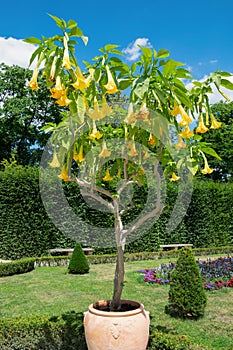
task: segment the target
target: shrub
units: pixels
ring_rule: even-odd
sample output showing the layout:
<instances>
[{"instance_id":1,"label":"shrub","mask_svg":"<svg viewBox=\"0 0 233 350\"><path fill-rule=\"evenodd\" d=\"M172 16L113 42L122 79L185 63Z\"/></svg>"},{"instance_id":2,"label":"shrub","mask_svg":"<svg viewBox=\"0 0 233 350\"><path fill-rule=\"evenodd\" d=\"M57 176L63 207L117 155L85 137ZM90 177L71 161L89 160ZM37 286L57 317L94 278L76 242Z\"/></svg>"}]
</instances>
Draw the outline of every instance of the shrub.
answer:
<instances>
[{"instance_id":1,"label":"shrub","mask_svg":"<svg viewBox=\"0 0 233 350\"><path fill-rule=\"evenodd\" d=\"M24 258L26 259L22 259L9 262L1 263L0 264L0 277L7 276L9 276L17 274L21 274L32 271L34 269L35 265L35 258Z\"/></svg>"},{"instance_id":2,"label":"shrub","mask_svg":"<svg viewBox=\"0 0 233 350\"><path fill-rule=\"evenodd\" d=\"M73 252L69 263L68 268L69 273L76 274L84 274L89 272L89 265L86 257L84 253L80 244L81 243L76 243L75 247Z\"/></svg>"},{"instance_id":3,"label":"shrub","mask_svg":"<svg viewBox=\"0 0 233 350\"><path fill-rule=\"evenodd\" d=\"M177 261L176 269L172 271L170 280L169 301L168 305L167 310L171 315L180 317L185 318L198 318L204 315L204 310L206 306L207 302L207 298L205 292L201 275L193 254L191 248L182 248Z\"/></svg>"}]
</instances>

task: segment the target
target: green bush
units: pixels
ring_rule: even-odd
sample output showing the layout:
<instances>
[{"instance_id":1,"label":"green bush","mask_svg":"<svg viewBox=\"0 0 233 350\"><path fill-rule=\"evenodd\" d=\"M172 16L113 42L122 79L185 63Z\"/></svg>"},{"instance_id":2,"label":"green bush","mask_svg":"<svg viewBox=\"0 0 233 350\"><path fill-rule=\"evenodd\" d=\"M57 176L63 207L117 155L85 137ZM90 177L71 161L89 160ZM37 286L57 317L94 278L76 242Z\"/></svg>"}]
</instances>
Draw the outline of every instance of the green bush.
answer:
<instances>
[{"instance_id":1,"label":"green bush","mask_svg":"<svg viewBox=\"0 0 233 350\"><path fill-rule=\"evenodd\" d=\"M74 274L84 274L89 272L89 265L86 257L84 253L80 244L81 243L77 243L72 254L68 267L68 272Z\"/></svg>"},{"instance_id":2,"label":"green bush","mask_svg":"<svg viewBox=\"0 0 233 350\"><path fill-rule=\"evenodd\" d=\"M147 349L150 350L189 350L193 349L193 346L190 341L186 336L180 336L167 333L163 333L163 332L156 329L152 329L154 328L152 326L150 329L150 334L149 341ZM197 347L194 348L197 349Z\"/></svg>"},{"instance_id":3,"label":"green bush","mask_svg":"<svg viewBox=\"0 0 233 350\"><path fill-rule=\"evenodd\" d=\"M0 264L0 277L7 276L9 276L17 274L21 274L32 271L34 269L35 265L35 258L24 258L26 259L22 259L9 262L1 263Z\"/></svg>"},{"instance_id":4,"label":"green bush","mask_svg":"<svg viewBox=\"0 0 233 350\"><path fill-rule=\"evenodd\" d=\"M0 319L0 350L78 350L87 350L83 325L83 314L72 311L58 316L51 317L47 316L37 316L25 318ZM194 349L191 344L187 337L163 333L150 326L150 336L147 348L149 350L185 350ZM196 347L195 349L200 349L202 348Z\"/></svg>"},{"instance_id":5,"label":"green bush","mask_svg":"<svg viewBox=\"0 0 233 350\"><path fill-rule=\"evenodd\" d=\"M207 302L207 297L205 292L201 275L198 267L196 263L195 258L190 248L182 248L178 257L176 267L171 273L169 295L169 302L167 310L171 315L180 317L185 318L198 318L204 315L204 310L206 306Z\"/></svg>"},{"instance_id":6,"label":"green bush","mask_svg":"<svg viewBox=\"0 0 233 350\"><path fill-rule=\"evenodd\" d=\"M59 316L52 317L42 316L38 316L26 318L0 319L0 350L63 350L87 350L83 327L83 313L70 312Z\"/></svg>"}]
</instances>

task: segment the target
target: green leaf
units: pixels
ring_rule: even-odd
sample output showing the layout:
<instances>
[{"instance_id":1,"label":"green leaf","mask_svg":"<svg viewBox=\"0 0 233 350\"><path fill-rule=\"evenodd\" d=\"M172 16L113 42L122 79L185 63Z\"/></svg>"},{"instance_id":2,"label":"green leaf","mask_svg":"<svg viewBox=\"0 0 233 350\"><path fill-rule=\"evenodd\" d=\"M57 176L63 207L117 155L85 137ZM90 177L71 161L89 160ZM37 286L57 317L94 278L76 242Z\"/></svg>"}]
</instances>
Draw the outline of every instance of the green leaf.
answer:
<instances>
[{"instance_id":1,"label":"green leaf","mask_svg":"<svg viewBox=\"0 0 233 350\"><path fill-rule=\"evenodd\" d=\"M79 37L83 36L83 33L81 29L77 27L74 28L73 27L69 34L69 37L75 36Z\"/></svg>"},{"instance_id":2,"label":"green leaf","mask_svg":"<svg viewBox=\"0 0 233 350\"><path fill-rule=\"evenodd\" d=\"M71 29L77 26L77 22L73 20L69 20L67 26L67 28Z\"/></svg>"},{"instance_id":3,"label":"green leaf","mask_svg":"<svg viewBox=\"0 0 233 350\"><path fill-rule=\"evenodd\" d=\"M138 80L137 78L136 86L134 90L134 93L141 99L143 98L144 94L148 91L150 79L148 78L144 79L146 78L139 78Z\"/></svg>"},{"instance_id":4,"label":"green leaf","mask_svg":"<svg viewBox=\"0 0 233 350\"><path fill-rule=\"evenodd\" d=\"M131 84L131 80L129 79L122 79L119 83L119 89L122 90L127 89Z\"/></svg>"},{"instance_id":5,"label":"green leaf","mask_svg":"<svg viewBox=\"0 0 233 350\"><path fill-rule=\"evenodd\" d=\"M201 146L200 148L203 152L216 158L220 160L222 160L220 156L217 154L215 150L209 147L204 146L200 145Z\"/></svg>"},{"instance_id":6,"label":"green leaf","mask_svg":"<svg viewBox=\"0 0 233 350\"><path fill-rule=\"evenodd\" d=\"M113 44L108 44L104 46L104 50L107 51L111 51L111 50L119 47L119 45Z\"/></svg>"},{"instance_id":7,"label":"green leaf","mask_svg":"<svg viewBox=\"0 0 233 350\"><path fill-rule=\"evenodd\" d=\"M168 75L174 72L175 72L176 68L176 67L184 65L182 62L178 62L172 59L169 59L165 64L163 69L163 73L166 75Z\"/></svg>"},{"instance_id":8,"label":"green leaf","mask_svg":"<svg viewBox=\"0 0 233 350\"><path fill-rule=\"evenodd\" d=\"M35 37L30 37L25 39L22 41L30 44L40 44L41 42L41 40Z\"/></svg>"},{"instance_id":9,"label":"green leaf","mask_svg":"<svg viewBox=\"0 0 233 350\"><path fill-rule=\"evenodd\" d=\"M57 26L62 29L65 29L66 23L64 20L50 14L48 14L56 23Z\"/></svg>"},{"instance_id":10,"label":"green leaf","mask_svg":"<svg viewBox=\"0 0 233 350\"><path fill-rule=\"evenodd\" d=\"M226 79L221 79L221 85L226 88L232 90L233 90L233 83Z\"/></svg>"},{"instance_id":11,"label":"green leaf","mask_svg":"<svg viewBox=\"0 0 233 350\"><path fill-rule=\"evenodd\" d=\"M31 65L37 56L39 56L43 49L40 47L38 47L33 53L31 57L29 62L29 66L31 66Z\"/></svg>"},{"instance_id":12,"label":"green leaf","mask_svg":"<svg viewBox=\"0 0 233 350\"><path fill-rule=\"evenodd\" d=\"M151 49L147 47L142 47L139 45L138 45L141 49L145 57L150 58L151 58L153 53Z\"/></svg>"},{"instance_id":13,"label":"green leaf","mask_svg":"<svg viewBox=\"0 0 233 350\"><path fill-rule=\"evenodd\" d=\"M170 56L170 52L166 49L160 49L157 54L156 58L164 58Z\"/></svg>"}]
</instances>

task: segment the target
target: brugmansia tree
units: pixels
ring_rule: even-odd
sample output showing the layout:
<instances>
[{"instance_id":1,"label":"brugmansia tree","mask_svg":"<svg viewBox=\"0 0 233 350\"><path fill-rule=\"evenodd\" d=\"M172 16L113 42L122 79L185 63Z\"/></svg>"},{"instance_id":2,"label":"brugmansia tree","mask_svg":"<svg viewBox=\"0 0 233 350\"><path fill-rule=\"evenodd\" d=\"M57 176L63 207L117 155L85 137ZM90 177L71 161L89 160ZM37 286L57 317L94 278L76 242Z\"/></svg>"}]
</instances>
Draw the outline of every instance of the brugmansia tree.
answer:
<instances>
[{"instance_id":1,"label":"brugmansia tree","mask_svg":"<svg viewBox=\"0 0 233 350\"><path fill-rule=\"evenodd\" d=\"M104 210L113 214L114 220L114 237L118 252L117 257L111 310L119 310L124 280L124 248L127 240L150 221L159 216L164 206L163 201L165 180L176 181L188 180L199 171L207 175L213 171L208 165L207 155L218 156L206 143L201 143L201 134L206 131L204 122L210 113L210 107L207 94L212 92L211 86L213 82L221 93L221 85L226 85L225 72L215 72L203 83L195 81L183 64L172 59L166 49L157 50L141 47L140 59L129 66L124 61L123 55L117 45L109 44L100 49L99 55L93 58L93 63L85 62L85 70L81 70L75 51L76 38L80 38L87 45L87 38L74 20L66 21L51 15L62 33L49 38L27 38L26 42L38 45L31 59L30 64L37 58L37 64L29 84L34 92L39 88L37 78L40 67L43 62L43 75L52 98L60 105L67 109L63 114L63 121L58 125L49 122L44 130L52 133L50 148L54 150L49 163L51 167L61 168L60 178L64 181L74 181L80 188L82 195L96 202ZM147 191L154 194L149 204L130 225L125 218L130 207L129 200L133 198L128 190L133 186L144 186ZM125 90L129 92L129 102L127 109L112 103L109 97L118 95ZM184 81L192 79L193 87L190 91L185 86ZM198 125L194 131L190 126L198 114ZM221 126L212 117L212 128Z\"/></svg>"},{"instance_id":2,"label":"brugmansia tree","mask_svg":"<svg viewBox=\"0 0 233 350\"><path fill-rule=\"evenodd\" d=\"M198 318L204 315L204 310L206 306L207 302L207 297L205 292L203 283L201 275L197 264L194 256L190 248L183 248L180 253L177 262L176 267L171 275L170 282L169 299L168 312L172 315L184 318Z\"/></svg>"}]
</instances>

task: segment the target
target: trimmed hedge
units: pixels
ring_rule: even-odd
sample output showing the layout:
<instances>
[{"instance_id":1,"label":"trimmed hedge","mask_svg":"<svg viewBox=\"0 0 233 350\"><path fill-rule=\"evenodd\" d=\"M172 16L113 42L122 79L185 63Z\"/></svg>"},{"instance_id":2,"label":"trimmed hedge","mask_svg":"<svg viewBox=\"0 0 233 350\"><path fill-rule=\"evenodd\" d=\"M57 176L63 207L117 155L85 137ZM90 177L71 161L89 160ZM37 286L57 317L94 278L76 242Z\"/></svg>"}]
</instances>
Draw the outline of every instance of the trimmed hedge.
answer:
<instances>
[{"instance_id":1,"label":"trimmed hedge","mask_svg":"<svg viewBox=\"0 0 233 350\"><path fill-rule=\"evenodd\" d=\"M7 276L9 276L17 274L21 274L29 272L33 270L35 266L35 258L24 258L26 259L22 259L9 262L0 263L0 277Z\"/></svg>"},{"instance_id":2,"label":"trimmed hedge","mask_svg":"<svg viewBox=\"0 0 233 350\"><path fill-rule=\"evenodd\" d=\"M37 316L25 318L4 319L0 319L0 346L1 350L78 350L87 350L83 325L83 314L72 311L68 313L53 317L45 316ZM168 334L165 334L155 329L151 325L150 330L150 337L147 349L150 350L184 350L193 349L192 345L187 337Z\"/></svg>"},{"instance_id":3,"label":"trimmed hedge","mask_svg":"<svg viewBox=\"0 0 233 350\"><path fill-rule=\"evenodd\" d=\"M0 259L19 259L25 257L36 257L46 255L51 248L75 247L75 241L63 235L53 224L47 214L40 197L39 184L39 169L35 167L11 167L0 173L0 201L1 205L0 218ZM178 183L168 183L167 190L166 212L161 215L159 219L147 232L138 239L126 245L126 252L152 252L158 250L160 244L185 243L191 243L195 248L233 245L233 183L215 183L211 181L195 180L192 199L184 219L172 233L165 232L165 228L177 196ZM73 183L64 183L64 192L69 203L75 213L85 221L95 226L108 227L113 226L113 218L111 214L98 212L88 206L81 196L78 187ZM49 200L53 203L57 203L60 217L64 217L64 226L70 225L65 220L63 208L59 206L59 198L55 198L53 188L56 188L56 182L50 179L46 189L49 195ZM92 246L97 254L116 253L116 248L98 248L98 235L92 238ZM82 245L89 246L89 236L92 232L86 232L85 227L80 226L80 231L83 238ZM134 193L134 200L136 204L146 194L140 189ZM135 208L128 212L124 220L131 220L140 208ZM72 232L72 226L69 231Z\"/></svg>"}]
</instances>

